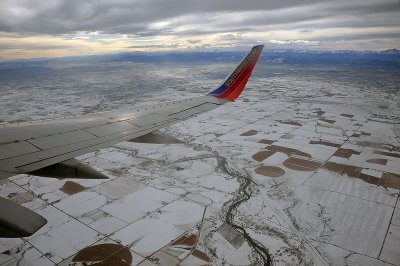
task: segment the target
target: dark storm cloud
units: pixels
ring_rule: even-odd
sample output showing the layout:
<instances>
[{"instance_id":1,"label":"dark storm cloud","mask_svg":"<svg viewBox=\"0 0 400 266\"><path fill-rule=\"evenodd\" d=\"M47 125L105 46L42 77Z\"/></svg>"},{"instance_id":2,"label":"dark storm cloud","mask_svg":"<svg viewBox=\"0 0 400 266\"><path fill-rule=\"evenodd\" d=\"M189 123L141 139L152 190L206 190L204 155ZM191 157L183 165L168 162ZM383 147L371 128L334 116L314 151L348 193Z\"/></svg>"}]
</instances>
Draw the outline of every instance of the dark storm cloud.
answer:
<instances>
[{"instance_id":1,"label":"dark storm cloud","mask_svg":"<svg viewBox=\"0 0 400 266\"><path fill-rule=\"evenodd\" d=\"M48 2L48 6L42 4L37 6L27 4L35 1L6 1L0 3L0 30L5 31L19 32L48 33L52 34L69 33L76 31L103 31L109 33L134 33L137 31L145 31L149 23L188 14L196 14L205 12L262 10L279 8L302 5L317 2L312 0L306 1L286 0L274 2L266 1L252 1L206 0L202 1L176 0L163 1L149 0L138 0L134 1L126 0L109 1L99 0L89 0L85 1L77 0L66 0L42 1ZM25 12L28 8L31 12Z\"/></svg>"},{"instance_id":2,"label":"dark storm cloud","mask_svg":"<svg viewBox=\"0 0 400 266\"><path fill-rule=\"evenodd\" d=\"M362 27L365 23L371 26L392 26L399 23L399 2L393 0L373 1L369 0L359 1L349 0L325 1L305 0L301 1L297 0L265 1L267 0L247 1L215 0L170 0L166 1L156 0L117 0L113 1L97 0L44 0L40 1L26 0L6 0L0 2L0 31L19 33L52 34L60 34L73 33L78 31L131 34L138 36L150 36L174 34L202 34L210 32L237 31L246 31L254 27L270 27L276 25L286 25L290 28L296 28L296 24L323 19L328 21L319 26L328 28L339 23L343 27ZM153 27L154 22L171 21L165 26ZM194 25L191 30L177 30L178 26ZM372 15L381 16L371 21L367 19ZM237 17L230 18L230 14L237 14ZM260 12L257 16L254 12ZM197 24L199 27L193 30Z\"/></svg>"}]
</instances>

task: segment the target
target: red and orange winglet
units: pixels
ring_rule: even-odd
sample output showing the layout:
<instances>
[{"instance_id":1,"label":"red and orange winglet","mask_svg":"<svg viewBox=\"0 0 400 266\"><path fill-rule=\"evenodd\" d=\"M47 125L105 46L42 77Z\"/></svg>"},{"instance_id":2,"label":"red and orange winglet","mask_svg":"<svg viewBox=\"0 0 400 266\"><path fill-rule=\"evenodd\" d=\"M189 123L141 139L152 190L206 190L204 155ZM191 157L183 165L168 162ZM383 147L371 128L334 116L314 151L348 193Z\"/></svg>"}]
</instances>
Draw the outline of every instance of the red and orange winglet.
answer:
<instances>
[{"instance_id":1,"label":"red and orange winglet","mask_svg":"<svg viewBox=\"0 0 400 266\"><path fill-rule=\"evenodd\" d=\"M207 95L231 101L233 101L238 98L241 93L245 87L250 76L256 64L259 57L264 46L259 44L258 46L253 47L246 57L242 60L240 64L219 88L207 94Z\"/></svg>"}]
</instances>

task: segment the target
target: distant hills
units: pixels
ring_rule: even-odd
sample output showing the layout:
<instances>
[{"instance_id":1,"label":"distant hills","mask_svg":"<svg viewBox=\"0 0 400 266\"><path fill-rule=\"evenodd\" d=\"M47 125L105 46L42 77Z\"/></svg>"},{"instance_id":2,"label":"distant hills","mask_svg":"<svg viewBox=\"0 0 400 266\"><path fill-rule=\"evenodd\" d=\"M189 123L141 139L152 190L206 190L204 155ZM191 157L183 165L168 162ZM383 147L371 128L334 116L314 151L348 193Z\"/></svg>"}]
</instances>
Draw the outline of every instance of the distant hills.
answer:
<instances>
[{"instance_id":1,"label":"distant hills","mask_svg":"<svg viewBox=\"0 0 400 266\"><path fill-rule=\"evenodd\" d=\"M297 51L293 50L279 51L267 51L264 55L263 60L271 63L305 65L328 65L337 66L341 65L350 66L367 67L390 68L400 68L400 51L396 49L392 49L380 52L374 52L368 51L364 52L354 51Z\"/></svg>"},{"instance_id":2,"label":"distant hills","mask_svg":"<svg viewBox=\"0 0 400 266\"><path fill-rule=\"evenodd\" d=\"M263 53L260 62L264 63L273 64L302 65L313 66L317 65L334 66L351 66L373 68L391 68L400 69L400 51L396 49L391 49L379 52L369 51L353 51L349 50L339 51L292 50L269 50L266 48ZM190 63L203 62L216 62L238 61L245 55L245 51L235 52L215 52L173 52L167 53L155 52L151 53L137 52L130 52L115 54L85 56L45 59L21 60L0 62L0 69L5 69L35 66L54 62L57 63L76 63L127 62L156 63L186 62Z\"/></svg>"}]
</instances>

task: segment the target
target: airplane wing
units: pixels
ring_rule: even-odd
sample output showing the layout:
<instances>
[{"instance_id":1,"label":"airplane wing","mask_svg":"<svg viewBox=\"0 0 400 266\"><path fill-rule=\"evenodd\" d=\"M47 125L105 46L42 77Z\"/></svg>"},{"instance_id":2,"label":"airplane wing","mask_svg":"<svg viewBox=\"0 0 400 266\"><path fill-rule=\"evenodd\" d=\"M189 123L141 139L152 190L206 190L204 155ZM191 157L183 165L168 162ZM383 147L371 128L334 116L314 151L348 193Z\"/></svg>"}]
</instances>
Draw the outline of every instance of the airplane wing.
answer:
<instances>
[{"instance_id":1,"label":"airplane wing","mask_svg":"<svg viewBox=\"0 0 400 266\"><path fill-rule=\"evenodd\" d=\"M263 49L263 44L252 48L251 50L238 66L219 88L203 96L168 102L124 110L86 115L60 119L22 123L15 125L5 125L0 128L0 180L18 174L28 174L42 176L64 178L105 178L107 177L73 158L124 141L131 140L145 136L154 138L153 133L159 129L185 120L218 107L230 101L234 101L242 92ZM43 219L39 221L38 215L28 209L0 198L0 237L18 237L31 235L47 222ZM15 217L28 217L30 211L33 222L28 222L24 219L15 219ZM8 209L13 209L13 215L5 215Z\"/></svg>"}]
</instances>

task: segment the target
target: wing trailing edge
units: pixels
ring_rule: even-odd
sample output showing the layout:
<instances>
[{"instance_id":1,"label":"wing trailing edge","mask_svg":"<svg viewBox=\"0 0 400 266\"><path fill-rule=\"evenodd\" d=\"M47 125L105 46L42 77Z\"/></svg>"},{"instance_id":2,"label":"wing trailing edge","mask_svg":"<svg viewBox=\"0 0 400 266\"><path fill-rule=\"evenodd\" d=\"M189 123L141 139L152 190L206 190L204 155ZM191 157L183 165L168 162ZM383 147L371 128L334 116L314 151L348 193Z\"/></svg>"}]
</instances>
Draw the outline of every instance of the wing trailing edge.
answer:
<instances>
[{"instance_id":1,"label":"wing trailing edge","mask_svg":"<svg viewBox=\"0 0 400 266\"><path fill-rule=\"evenodd\" d=\"M159 131L156 131L151 133L132 139L127 141L132 142L138 143L157 144L180 144L184 143L183 141L164 133Z\"/></svg>"},{"instance_id":2,"label":"wing trailing edge","mask_svg":"<svg viewBox=\"0 0 400 266\"><path fill-rule=\"evenodd\" d=\"M244 59L243 59L239 65L228 77L220 87L213 91L207 94L207 95L226 100L233 101L237 99L245 87L249 78L250 77L264 46L265 45L257 45L259 46L254 46Z\"/></svg>"}]
</instances>

